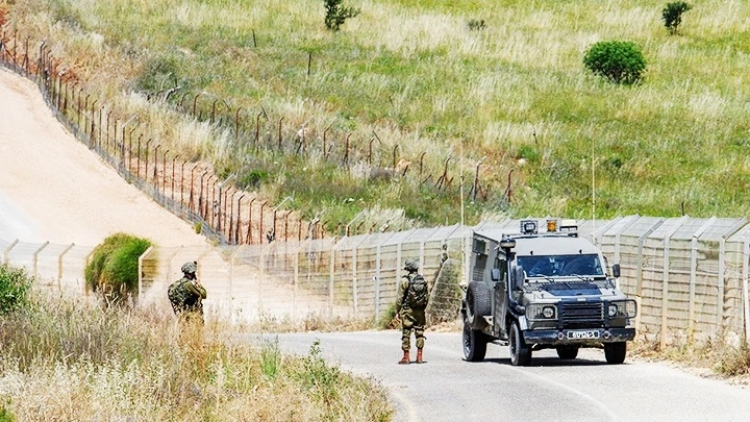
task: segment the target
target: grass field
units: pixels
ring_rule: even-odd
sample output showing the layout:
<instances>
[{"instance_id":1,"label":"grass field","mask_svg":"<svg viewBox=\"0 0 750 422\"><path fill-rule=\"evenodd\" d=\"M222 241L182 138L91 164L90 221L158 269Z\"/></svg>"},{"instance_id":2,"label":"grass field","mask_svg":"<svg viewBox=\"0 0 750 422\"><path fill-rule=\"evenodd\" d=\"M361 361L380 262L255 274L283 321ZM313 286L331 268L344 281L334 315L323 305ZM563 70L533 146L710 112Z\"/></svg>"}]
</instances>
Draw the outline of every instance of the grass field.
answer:
<instances>
[{"instance_id":1,"label":"grass field","mask_svg":"<svg viewBox=\"0 0 750 422\"><path fill-rule=\"evenodd\" d=\"M114 307L105 310L93 303L45 296L36 292L24 309L0 314L0 421L59 420L143 420L216 421L239 420L288 421L388 421L393 415L385 390L376 380L353 375L324 362L320 344L312 343L306 356L283 355L273 341L257 347L237 340L237 327L224 327L213 322L203 329L193 326L178 326L171 316L165 317L145 308L130 312ZM0 266L0 276L8 270Z\"/></svg>"},{"instance_id":2,"label":"grass field","mask_svg":"<svg viewBox=\"0 0 750 422\"><path fill-rule=\"evenodd\" d=\"M3 0L9 24L49 40L54 56L64 63L67 74L118 107L122 116L136 114L161 143L191 159L211 162L220 175L238 174L237 182L277 201L291 195L290 205L309 218L320 216L332 226L368 209L367 218L396 228L421 224L474 222L492 215L604 218L627 214L747 217L750 134L750 86L745 75L750 61L750 4L739 0L690 2L678 35L671 35L660 18L664 4L647 1L501 1L479 0L433 1L348 1L362 11L335 32L325 30L323 0L261 1L237 0L181 1ZM583 54L593 43L605 40L632 41L641 47L648 65L643 83L632 86L612 85L584 69ZM241 106L245 133L251 134L259 120L263 139L272 141L281 121L290 144L281 152L271 144L249 149L249 136L234 138L231 116ZM207 104L218 99L220 119L189 115L178 103L199 94ZM389 172L396 157L412 162L404 177L375 177ZM351 136L351 161L342 164L345 137ZM437 183L447 161L450 187ZM480 191L473 196L472 185L478 162ZM293 139L306 141L305 153L294 152ZM471 22L484 21L484 29L470 29ZM321 144L326 130L331 154ZM505 196L509 178L513 195Z\"/></svg>"}]
</instances>

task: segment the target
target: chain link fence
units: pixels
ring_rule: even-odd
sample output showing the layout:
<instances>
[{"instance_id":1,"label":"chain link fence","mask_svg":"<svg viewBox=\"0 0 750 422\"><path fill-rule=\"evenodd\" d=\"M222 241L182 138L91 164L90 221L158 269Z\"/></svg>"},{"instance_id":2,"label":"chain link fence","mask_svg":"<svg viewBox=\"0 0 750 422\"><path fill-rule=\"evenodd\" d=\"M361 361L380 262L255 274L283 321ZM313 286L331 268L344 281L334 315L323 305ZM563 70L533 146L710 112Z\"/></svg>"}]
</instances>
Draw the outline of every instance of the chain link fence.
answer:
<instances>
[{"instance_id":1,"label":"chain link fence","mask_svg":"<svg viewBox=\"0 0 750 422\"><path fill-rule=\"evenodd\" d=\"M185 261L199 261L199 278L210 292L205 308L211 317L234 323L252 323L268 318L280 320L298 320L310 317L335 318L377 319L392 311L404 261L412 257L420 262L420 270L433 286L428 314L432 323L456 320L462 291L458 286L465 280L469 238L474 231L518 227L519 219L483 223L473 227L459 225L394 232L382 232L339 238L312 239L296 242L277 241L264 245L176 248L154 247L140 258L141 276L139 306L149 306L160 312L171 312L166 295L167 285L181 277L180 268ZM633 215L605 221L579 221L579 235L588 238L601 247L609 264L621 263L620 289L639 302L639 316L635 322L639 335L661 343L702 341L711 338L735 339L746 338L750 319L748 308L748 269L750 253L750 227L745 219L715 218L658 218ZM65 295L85 295L84 270L93 247L1 241L3 262L27 269L42 287L56 290Z\"/></svg>"}]
</instances>

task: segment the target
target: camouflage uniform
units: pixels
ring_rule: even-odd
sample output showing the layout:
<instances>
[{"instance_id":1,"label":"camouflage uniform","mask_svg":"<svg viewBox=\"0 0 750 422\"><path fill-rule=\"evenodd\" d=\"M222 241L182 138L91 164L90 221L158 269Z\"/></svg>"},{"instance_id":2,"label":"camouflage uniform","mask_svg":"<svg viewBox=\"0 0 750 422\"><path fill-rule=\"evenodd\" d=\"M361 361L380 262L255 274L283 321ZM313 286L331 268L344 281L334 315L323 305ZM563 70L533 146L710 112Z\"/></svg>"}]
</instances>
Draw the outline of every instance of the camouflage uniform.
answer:
<instances>
[{"instance_id":1,"label":"camouflage uniform","mask_svg":"<svg viewBox=\"0 0 750 422\"><path fill-rule=\"evenodd\" d=\"M198 283L196 276L197 266L195 262L189 262L182 265L183 276L178 282L184 295L182 299L182 304L174 308L175 314L182 320L191 320L194 318L199 318L199 322L203 324L203 309L202 300L206 299L207 295L207 291L202 285Z\"/></svg>"},{"instance_id":2,"label":"camouflage uniform","mask_svg":"<svg viewBox=\"0 0 750 422\"><path fill-rule=\"evenodd\" d=\"M425 309L412 309L408 303L404 303L406 292L413 277L417 274L418 268L416 261L412 260L407 260L404 269L409 272L401 278L398 288L396 307L396 314L400 317L402 328L402 349L404 356L399 363L409 363L409 352L411 344L411 332L414 331L416 340L416 345L418 350L417 359L417 363L422 363L422 350L424 346L425 339L424 335L426 320Z\"/></svg>"}]
</instances>

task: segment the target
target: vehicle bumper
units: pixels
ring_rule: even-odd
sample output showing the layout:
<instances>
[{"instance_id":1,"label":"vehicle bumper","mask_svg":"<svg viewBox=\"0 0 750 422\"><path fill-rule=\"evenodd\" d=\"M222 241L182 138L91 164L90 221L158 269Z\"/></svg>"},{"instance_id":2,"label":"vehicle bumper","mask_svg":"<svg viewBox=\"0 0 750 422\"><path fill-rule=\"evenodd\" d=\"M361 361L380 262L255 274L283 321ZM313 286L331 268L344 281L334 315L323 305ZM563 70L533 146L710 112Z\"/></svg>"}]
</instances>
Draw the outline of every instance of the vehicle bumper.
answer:
<instances>
[{"instance_id":1,"label":"vehicle bumper","mask_svg":"<svg viewBox=\"0 0 750 422\"><path fill-rule=\"evenodd\" d=\"M629 341L633 340L635 336L635 328L600 328L587 330L585 329L560 330L555 329L535 330L527 330L523 332L524 339L526 344L570 345L583 344L590 344L611 343ZM596 337L593 336L595 332Z\"/></svg>"}]
</instances>

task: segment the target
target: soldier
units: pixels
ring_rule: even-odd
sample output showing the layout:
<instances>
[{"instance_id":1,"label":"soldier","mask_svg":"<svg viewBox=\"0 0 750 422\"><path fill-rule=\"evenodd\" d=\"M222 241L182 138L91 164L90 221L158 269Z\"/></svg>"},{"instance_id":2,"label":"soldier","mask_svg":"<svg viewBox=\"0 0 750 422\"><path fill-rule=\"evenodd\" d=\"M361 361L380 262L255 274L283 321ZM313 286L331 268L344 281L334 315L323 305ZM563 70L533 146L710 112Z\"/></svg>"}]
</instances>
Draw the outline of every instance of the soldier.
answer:
<instances>
[{"instance_id":1,"label":"soldier","mask_svg":"<svg viewBox=\"0 0 750 422\"><path fill-rule=\"evenodd\" d=\"M411 331L415 332L417 350L416 363L423 363L424 332L426 320L425 315L429 295L427 283L423 276L418 273L418 263L414 260L410 259L405 262L404 270L408 271L399 284L396 306L396 319L402 324L402 344L403 356L398 364L410 364L410 359L409 355L410 351Z\"/></svg>"},{"instance_id":2,"label":"soldier","mask_svg":"<svg viewBox=\"0 0 750 422\"><path fill-rule=\"evenodd\" d=\"M203 325L203 309L202 300L206 299L207 295L206 289L202 286L196 276L197 266L197 262L186 262L182 267L183 277L171 285L168 290L168 295L174 311L177 316L182 320L191 320L196 319Z\"/></svg>"}]
</instances>

